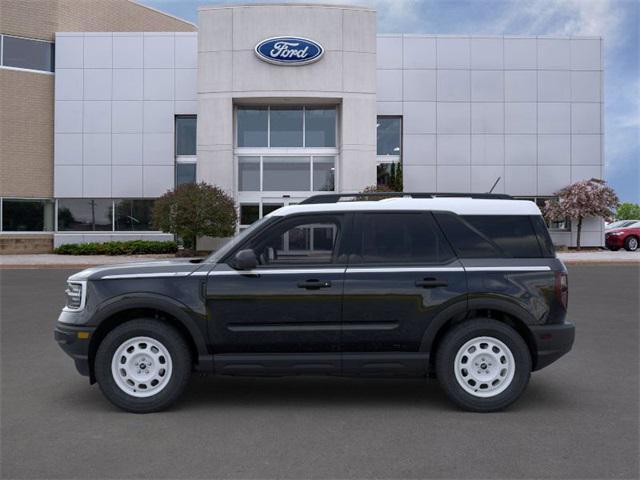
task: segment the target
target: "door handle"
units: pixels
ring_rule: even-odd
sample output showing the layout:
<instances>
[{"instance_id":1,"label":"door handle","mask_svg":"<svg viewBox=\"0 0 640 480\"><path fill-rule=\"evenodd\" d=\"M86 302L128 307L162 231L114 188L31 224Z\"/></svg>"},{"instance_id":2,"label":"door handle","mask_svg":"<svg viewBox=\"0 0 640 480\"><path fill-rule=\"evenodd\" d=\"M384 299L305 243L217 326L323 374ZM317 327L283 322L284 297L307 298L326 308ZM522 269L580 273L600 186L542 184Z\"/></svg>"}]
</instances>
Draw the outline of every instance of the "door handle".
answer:
<instances>
[{"instance_id":1,"label":"door handle","mask_svg":"<svg viewBox=\"0 0 640 480\"><path fill-rule=\"evenodd\" d=\"M448 282L444 280L440 280L433 278L425 278L422 280L418 280L414 283L416 287L427 288L431 288L444 287L448 286Z\"/></svg>"},{"instance_id":2,"label":"door handle","mask_svg":"<svg viewBox=\"0 0 640 480\"><path fill-rule=\"evenodd\" d=\"M300 281L298 284L298 288L312 289L316 289L327 288L331 287L331 281L322 281L314 279L310 279L312 280Z\"/></svg>"}]
</instances>

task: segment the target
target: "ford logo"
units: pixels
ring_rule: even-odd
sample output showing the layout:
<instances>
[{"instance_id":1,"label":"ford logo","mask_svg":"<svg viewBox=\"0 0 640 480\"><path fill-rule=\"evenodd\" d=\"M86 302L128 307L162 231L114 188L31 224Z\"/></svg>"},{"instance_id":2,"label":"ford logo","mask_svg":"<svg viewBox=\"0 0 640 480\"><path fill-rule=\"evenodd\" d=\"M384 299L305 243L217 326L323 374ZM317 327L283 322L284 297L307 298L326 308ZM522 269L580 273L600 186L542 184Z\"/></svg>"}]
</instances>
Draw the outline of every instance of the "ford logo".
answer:
<instances>
[{"instance_id":1,"label":"ford logo","mask_svg":"<svg viewBox=\"0 0 640 480\"><path fill-rule=\"evenodd\" d=\"M320 59L324 52L323 47L318 43L312 40L300 37L274 37L263 40L255 46L255 54L262 60L269 63L280 65L304 65L312 63Z\"/></svg>"}]
</instances>

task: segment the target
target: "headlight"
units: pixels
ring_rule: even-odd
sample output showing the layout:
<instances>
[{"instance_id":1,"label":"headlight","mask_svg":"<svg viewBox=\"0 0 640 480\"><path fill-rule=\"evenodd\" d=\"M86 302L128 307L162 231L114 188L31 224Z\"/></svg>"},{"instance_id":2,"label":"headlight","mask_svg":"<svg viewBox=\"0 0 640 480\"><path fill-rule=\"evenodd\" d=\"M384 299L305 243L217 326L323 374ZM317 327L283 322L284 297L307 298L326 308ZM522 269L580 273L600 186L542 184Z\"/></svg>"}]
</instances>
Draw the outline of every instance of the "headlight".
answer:
<instances>
[{"instance_id":1,"label":"headlight","mask_svg":"<svg viewBox=\"0 0 640 480\"><path fill-rule=\"evenodd\" d=\"M85 304L86 294L86 282L67 282L67 287L65 291L66 295L66 309L75 311L83 309Z\"/></svg>"},{"instance_id":2,"label":"headlight","mask_svg":"<svg viewBox=\"0 0 640 480\"><path fill-rule=\"evenodd\" d=\"M608 233L608 235L615 236L622 235L625 233L623 232L610 232L612 233Z\"/></svg>"}]
</instances>

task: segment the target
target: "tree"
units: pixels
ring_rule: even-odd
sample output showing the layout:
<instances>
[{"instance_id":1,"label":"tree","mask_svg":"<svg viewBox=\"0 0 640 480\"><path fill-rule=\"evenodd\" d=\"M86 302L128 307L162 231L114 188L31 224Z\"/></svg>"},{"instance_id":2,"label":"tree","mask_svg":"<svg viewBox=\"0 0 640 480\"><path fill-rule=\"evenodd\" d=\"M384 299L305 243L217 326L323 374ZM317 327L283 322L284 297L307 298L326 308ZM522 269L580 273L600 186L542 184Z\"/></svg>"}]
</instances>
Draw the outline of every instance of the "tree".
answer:
<instances>
[{"instance_id":1,"label":"tree","mask_svg":"<svg viewBox=\"0 0 640 480\"><path fill-rule=\"evenodd\" d=\"M622 202L618 207L616 211L616 220L640 220L640 205L629 202Z\"/></svg>"},{"instance_id":2,"label":"tree","mask_svg":"<svg viewBox=\"0 0 640 480\"><path fill-rule=\"evenodd\" d=\"M607 185L605 181L597 179L590 179L577 182L566 187L555 193L556 199L546 202L543 213L548 220L557 221L567 218L577 222L577 250L580 246L582 222L585 217L601 217L608 221L614 217L613 211L619 203L618 198L613 189Z\"/></svg>"},{"instance_id":3,"label":"tree","mask_svg":"<svg viewBox=\"0 0 640 480\"><path fill-rule=\"evenodd\" d=\"M169 191L155 201L152 219L154 227L163 231L179 235L183 240L186 249L195 249L197 238L202 236L221 237L232 236L235 232L237 215L233 198L217 187L202 182L179 185L174 191Z\"/></svg>"}]
</instances>

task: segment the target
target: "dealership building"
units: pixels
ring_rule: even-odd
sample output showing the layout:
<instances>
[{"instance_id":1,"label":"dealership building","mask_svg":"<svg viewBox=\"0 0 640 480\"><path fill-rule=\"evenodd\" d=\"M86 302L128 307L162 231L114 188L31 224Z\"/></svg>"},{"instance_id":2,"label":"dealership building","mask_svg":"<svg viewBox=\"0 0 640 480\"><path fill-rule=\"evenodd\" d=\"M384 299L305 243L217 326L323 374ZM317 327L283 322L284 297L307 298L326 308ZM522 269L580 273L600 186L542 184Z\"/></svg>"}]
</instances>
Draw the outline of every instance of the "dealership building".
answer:
<instances>
[{"instance_id":1,"label":"dealership building","mask_svg":"<svg viewBox=\"0 0 640 480\"><path fill-rule=\"evenodd\" d=\"M570 37L444 36L424 34L376 34L376 10L357 6L283 4L206 6L199 8L197 26L129 1L81 2L58 0L28 8L18 1L2 2L0 77L2 104L0 140L1 252L44 251L61 244L93 241L173 238L153 229L149 219L154 199L181 183L201 181L224 188L237 202L241 229L279 206L296 203L315 193L360 191L380 183L413 192L501 192L543 204L559 189L578 180L603 177L603 66L601 38ZM583 223L582 245L603 245L603 222L594 218ZM549 225L556 244L575 245L576 229L567 221ZM214 245L204 238L201 249Z\"/></svg>"}]
</instances>

